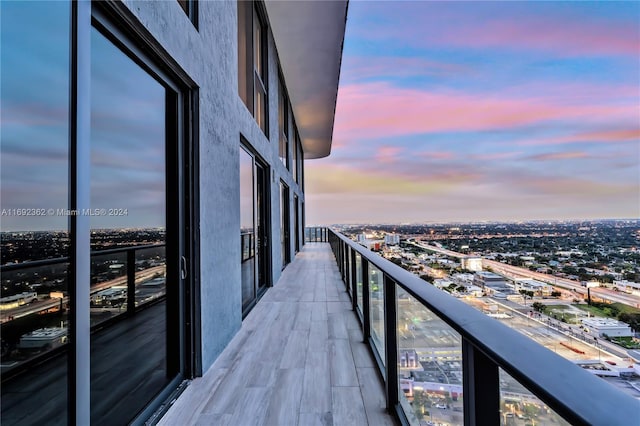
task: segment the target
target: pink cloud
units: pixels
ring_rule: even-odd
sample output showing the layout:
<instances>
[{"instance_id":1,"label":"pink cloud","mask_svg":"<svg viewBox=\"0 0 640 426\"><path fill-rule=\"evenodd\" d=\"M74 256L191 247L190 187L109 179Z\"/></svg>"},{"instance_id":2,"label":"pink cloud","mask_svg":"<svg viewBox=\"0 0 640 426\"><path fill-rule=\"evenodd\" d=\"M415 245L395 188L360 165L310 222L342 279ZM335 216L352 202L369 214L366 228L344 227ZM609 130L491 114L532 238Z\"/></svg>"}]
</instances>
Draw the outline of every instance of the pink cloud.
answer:
<instances>
[{"instance_id":1,"label":"pink cloud","mask_svg":"<svg viewBox=\"0 0 640 426\"><path fill-rule=\"evenodd\" d=\"M485 161L498 160L502 160L509 159L520 156L522 153L522 151L515 152L504 152L484 154L480 154L472 155L471 158L477 160Z\"/></svg>"},{"instance_id":2,"label":"pink cloud","mask_svg":"<svg viewBox=\"0 0 640 426\"><path fill-rule=\"evenodd\" d=\"M378 138L423 133L453 131L471 131L514 128L552 120L574 119L609 122L613 119L637 120L637 105L604 105L600 103L587 103L581 102L573 105L532 96L523 96L511 98L476 94L452 93L436 93L413 89L394 87L387 83L366 83L342 86L339 91L334 134L336 141L369 138Z\"/></svg>"},{"instance_id":3,"label":"pink cloud","mask_svg":"<svg viewBox=\"0 0 640 426\"><path fill-rule=\"evenodd\" d=\"M494 21L487 24L463 27L456 31L447 32L443 42L472 47L504 47L518 49L531 49L556 52L564 54L603 54L607 55L616 54L637 56L640 49L640 34L637 27L630 25L614 25L594 21L588 22L572 21L549 17L529 17L531 18L506 21Z\"/></svg>"},{"instance_id":4,"label":"pink cloud","mask_svg":"<svg viewBox=\"0 0 640 426\"><path fill-rule=\"evenodd\" d=\"M434 75L436 76L462 73L470 71L468 67L456 64L444 62L432 61L417 57L366 56L346 56L343 66L347 73L359 79L364 79L374 77L383 77L392 76L396 78L403 77Z\"/></svg>"},{"instance_id":5,"label":"pink cloud","mask_svg":"<svg viewBox=\"0 0 640 426\"><path fill-rule=\"evenodd\" d=\"M431 160L450 160L454 158L455 156L452 152L446 151L431 151L427 152L424 152L420 153L420 156Z\"/></svg>"},{"instance_id":6,"label":"pink cloud","mask_svg":"<svg viewBox=\"0 0 640 426\"><path fill-rule=\"evenodd\" d=\"M539 154L528 157L528 159L538 161L560 160L573 159L587 158L591 157L586 153L581 151L574 151L570 152L548 153Z\"/></svg>"},{"instance_id":7,"label":"pink cloud","mask_svg":"<svg viewBox=\"0 0 640 426\"><path fill-rule=\"evenodd\" d=\"M389 163L395 161L397 157L403 150L401 147L393 146L381 146L377 151L375 155L375 159L380 162Z\"/></svg>"},{"instance_id":8,"label":"pink cloud","mask_svg":"<svg viewBox=\"0 0 640 426\"><path fill-rule=\"evenodd\" d=\"M534 140L527 140L516 143L521 146L542 145L564 145L569 144L590 142L595 143L610 143L633 142L640 141L640 128L623 128L619 129L615 129L584 132L550 138Z\"/></svg>"},{"instance_id":9,"label":"pink cloud","mask_svg":"<svg viewBox=\"0 0 640 426\"><path fill-rule=\"evenodd\" d=\"M566 56L591 55L621 55L636 58L640 49L640 29L636 21L630 20L625 21L594 18L572 19L568 15L534 14L527 16L512 15L506 11L488 19L473 18L473 13L460 15L452 10L435 8L432 16L425 19L424 12L417 11L403 26L372 26L357 29L358 36L371 40L392 39L418 47L435 47L488 48L549 52ZM456 26L454 31L446 31L443 22Z\"/></svg>"}]
</instances>

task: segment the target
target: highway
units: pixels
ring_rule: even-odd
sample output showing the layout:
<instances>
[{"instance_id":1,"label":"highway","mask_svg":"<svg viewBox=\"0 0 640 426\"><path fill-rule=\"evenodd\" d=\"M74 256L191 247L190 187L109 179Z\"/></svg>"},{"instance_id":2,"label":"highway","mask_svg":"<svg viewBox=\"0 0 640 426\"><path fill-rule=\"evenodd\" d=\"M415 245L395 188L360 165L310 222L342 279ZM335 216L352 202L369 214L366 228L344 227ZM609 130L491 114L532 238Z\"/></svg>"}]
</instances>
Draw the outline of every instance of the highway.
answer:
<instances>
[{"instance_id":1,"label":"highway","mask_svg":"<svg viewBox=\"0 0 640 426\"><path fill-rule=\"evenodd\" d=\"M49 299L32 303L0 312L0 323L3 323L15 319L44 311L58 307L62 304L64 306L68 304L68 296L61 299ZM123 276L115 279L99 283L91 287L90 294L92 294L111 287L126 285L127 281L127 277ZM149 280L159 273L164 273L164 266L156 266L136 273L136 284Z\"/></svg>"},{"instance_id":2,"label":"highway","mask_svg":"<svg viewBox=\"0 0 640 426\"><path fill-rule=\"evenodd\" d=\"M485 268L489 267L495 272L511 278L528 278L547 283L555 287L570 290L586 298L587 290L580 282L552 275L531 271L529 269L514 266L495 261L482 258L482 263ZM591 296L612 302L616 302L635 307L640 309L640 297L628 294L618 292L605 288L591 288ZM441 248L436 246L418 243L411 239L407 241L421 248L459 259L468 255Z\"/></svg>"}]
</instances>

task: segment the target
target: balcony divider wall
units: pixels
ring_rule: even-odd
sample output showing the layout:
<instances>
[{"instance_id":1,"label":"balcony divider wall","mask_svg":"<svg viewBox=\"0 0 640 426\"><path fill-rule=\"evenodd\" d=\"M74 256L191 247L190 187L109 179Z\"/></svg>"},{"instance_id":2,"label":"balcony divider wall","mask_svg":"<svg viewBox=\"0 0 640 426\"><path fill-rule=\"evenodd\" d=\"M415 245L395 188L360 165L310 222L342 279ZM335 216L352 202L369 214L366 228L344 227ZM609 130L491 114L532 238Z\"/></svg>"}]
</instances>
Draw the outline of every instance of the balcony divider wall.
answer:
<instances>
[{"instance_id":1,"label":"balcony divider wall","mask_svg":"<svg viewBox=\"0 0 640 426\"><path fill-rule=\"evenodd\" d=\"M433 392L448 396L445 403L428 406L430 417L450 411L449 423L466 425L499 424L506 422L499 413L506 408L502 388L507 380L517 386L529 403L544 408L537 421L574 425L611 424L625 425L640 412L639 402L546 348L426 283L418 277L332 230L328 230L328 242L334 254L340 275L353 283L350 288L345 282L354 310L358 310L360 285L358 275L362 277L362 325L363 340L369 347L377 362L378 369L385 384L387 408L403 424L422 424L430 420L416 409L419 389L411 387L412 380L405 379L400 372L419 362L435 363L437 368L440 362L460 364L462 371L462 383L457 385L450 383L448 373L441 375L448 381ZM436 327L435 332L449 335L454 347L432 348L431 357L414 357L413 350L405 349L401 360L399 356L400 330L406 340L407 330L420 331L420 327ZM383 340L384 362L378 353L380 349L371 334L371 294L374 289L370 275L371 271L380 271L383 277L384 299L384 333ZM306 228L307 241L313 241L318 229ZM444 410L435 405L450 406L455 410ZM404 327L400 328L399 315L403 314ZM421 318L411 318L418 308ZM414 398L413 406L408 403L407 398Z\"/></svg>"}]
</instances>

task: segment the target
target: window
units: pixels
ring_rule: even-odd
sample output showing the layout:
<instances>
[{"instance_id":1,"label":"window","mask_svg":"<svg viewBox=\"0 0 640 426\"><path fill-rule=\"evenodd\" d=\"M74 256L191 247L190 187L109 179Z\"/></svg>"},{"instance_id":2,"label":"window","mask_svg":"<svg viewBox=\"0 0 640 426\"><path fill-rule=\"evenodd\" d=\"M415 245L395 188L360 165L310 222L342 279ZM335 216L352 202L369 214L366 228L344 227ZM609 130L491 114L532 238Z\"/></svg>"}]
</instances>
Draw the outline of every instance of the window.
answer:
<instances>
[{"instance_id":1,"label":"window","mask_svg":"<svg viewBox=\"0 0 640 426\"><path fill-rule=\"evenodd\" d=\"M177 0L180 6L189 18L196 28L198 24L197 19L197 4L198 6L197 0Z\"/></svg>"},{"instance_id":2,"label":"window","mask_svg":"<svg viewBox=\"0 0 640 426\"><path fill-rule=\"evenodd\" d=\"M197 95L195 84L161 52L151 58L153 40L143 40L136 26L119 25L129 11L105 2L11 2L2 4L2 62L12 64L2 71L1 109L13 114L2 127L0 193L3 208L43 210L42 214L2 218L1 229L3 246L1 271L3 283L15 298L15 305L2 310L2 424L128 424L137 416L148 417L163 401L164 395L193 373L195 328L188 326L187 318L199 321L186 294L195 291L193 233L195 217L191 207L197 157L191 118ZM23 31L28 25L35 25L31 32Z\"/></svg>"},{"instance_id":3,"label":"window","mask_svg":"<svg viewBox=\"0 0 640 426\"><path fill-rule=\"evenodd\" d=\"M296 180L300 187L303 187L304 167L304 156L303 152L302 143L298 137L296 149L297 151L297 162L298 160L297 169L297 175Z\"/></svg>"},{"instance_id":4,"label":"window","mask_svg":"<svg viewBox=\"0 0 640 426\"><path fill-rule=\"evenodd\" d=\"M238 1L238 74L239 94L244 103L255 118L259 126L266 135L268 131L267 122L267 103L266 72L267 68L266 53L266 28L260 12L256 3L248 1Z\"/></svg>"},{"instance_id":5,"label":"window","mask_svg":"<svg viewBox=\"0 0 640 426\"><path fill-rule=\"evenodd\" d=\"M0 31L2 72L0 73L2 92L0 108L3 112L2 129L0 136L0 201L4 210L67 209L69 201L69 181L70 31L70 1L49 2L1 2ZM2 349L1 424L6 425L55 423L66 424L69 418L67 386L71 379L66 352L72 306L67 295L70 287L69 240L68 217L53 215L3 215L1 222L1 264L3 309L0 313L2 324ZM48 303L52 305L46 314L40 315L35 308ZM29 261L41 261L51 259L46 265L30 266ZM26 307L32 307L21 316L15 314Z\"/></svg>"},{"instance_id":6,"label":"window","mask_svg":"<svg viewBox=\"0 0 640 426\"><path fill-rule=\"evenodd\" d=\"M280 215L281 234L282 267L283 269L290 261L290 211L289 188L282 180L280 183L280 204L281 216Z\"/></svg>"},{"instance_id":7,"label":"window","mask_svg":"<svg viewBox=\"0 0 640 426\"><path fill-rule=\"evenodd\" d=\"M292 161L293 165L292 172L294 181L298 182L299 166L299 158L298 156L299 152L300 138L296 127L295 135L295 139L292 148Z\"/></svg>"},{"instance_id":8,"label":"window","mask_svg":"<svg viewBox=\"0 0 640 426\"><path fill-rule=\"evenodd\" d=\"M289 103L285 87L281 78L279 83L279 101L278 105L279 119L279 157L287 169L289 169L289 161L288 157L289 145Z\"/></svg>"}]
</instances>

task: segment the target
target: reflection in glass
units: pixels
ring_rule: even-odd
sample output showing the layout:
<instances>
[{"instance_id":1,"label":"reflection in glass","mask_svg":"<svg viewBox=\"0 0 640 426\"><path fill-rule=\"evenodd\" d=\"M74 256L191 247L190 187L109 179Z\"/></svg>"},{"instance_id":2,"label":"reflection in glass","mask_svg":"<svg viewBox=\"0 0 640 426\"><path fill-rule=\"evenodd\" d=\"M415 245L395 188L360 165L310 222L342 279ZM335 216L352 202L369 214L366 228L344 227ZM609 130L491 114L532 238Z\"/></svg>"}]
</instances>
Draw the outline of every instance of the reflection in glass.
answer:
<instances>
[{"instance_id":1,"label":"reflection in glass","mask_svg":"<svg viewBox=\"0 0 640 426\"><path fill-rule=\"evenodd\" d=\"M463 425L463 411L462 352L460 335L412 296L396 285L398 356L399 394L400 403L411 425L436 424Z\"/></svg>"},{"instance_id":2,"label":"reflection in glass","mask_svg":"<svg viewBox=\"0 0 640 426\"><path fill-rule=\"evenodd\" d=\"M166 89L94 28L91 43L91 208L101 213L91 216L91 245L94 252L110 249L166 243L166 168L165 119ZM144 310L135 309L135 314L112 326L98 330L91 335L91 424L126 424L165 386L175 372L168 370L167 341L166 299L162 298L161 303L151 304ZM141 253L92 255L92 316L114 315L135 308L128 305L129 295L127 268L135 268L135 302L143 297L164 292L165 286L178 285L164 281L164 253ZM140 270L138 261L147 263L153 272L147 273Z\"/></svg>"},{"instance_id":3,"label":"reflection in glass","mask_svg":"<svg viewBox=\"0 0 640 426\"><path fill-rule=\"evenodd\" d=\"M134 303L136 308L141 307L158 299L166 294L166 247L162 246L143 249L137 249L135 252L135 281L134 285L135 291Z\"/></svg>"},{"instance_id":4,"label":"reflection in glass","mask_svg":"<svg viewBox=\"0 0 640 426\"><path fill-rule=\"evenodd\" d=\"M90 321L92 326L98 324L123 313L127 312L127 272L128 268L126 251L117 253L91 256L91 280L90 303Z\"/></svg>"},{"instance_id":5,"label":"reflection in glass","mask_svg":"<svg viewBox=\"0 0 640 426\"><path fill-rule=\"evenodd\" d=\"M65 1L49 2L5 2L0 3L1 100L0 165L0 205L9 213L1 218L0 251L2 257L0 317L2 393L0 421L1 425L48 424L67 424L67 368L66 351L68 339L68 252L69 243L68 216L49 214L48 209L68 209L69 165L69 89L70 3ZM8 266L4 265L59 258L45 266Z\"/></svg>"},{"instance_id":6,"label":"reflection in glass","mask_svg":"<svg viewBox=\"0 0 640 426\"><path fill-rule=\"evenodd\" d=\"M255 298L255 271L256 265L253 246L255 241L254 210L254 190L253 157L241 147L239 160L240 170L240 224L241 264L242 295L243 311Z\"/></svg>"},{"instance_id":7,"label":"reflection in glass","mask_svg":"<svg viewBox=\"0 0 640 426\"><path fill-rule=\"evenodd\" d=\"M368 270L369 279L370 311L371 337L383 364L385 364L385 352L384 343L385 339L384 328L384 298L383 275L379 269L370 263Z\"/></svg>"},{"instance_id":8,"label":"reflection in glass","mask_svg":"<svg viewBox=\"0 0 640 426\"><path fill-rule=\"evenodd\" d=\"M553 411L527 389L508 374L501 368L499 368L500 396L500 424L510 426L525 424L548 425L548 424L569 425L568 423Z\"/></svg>"},{"instance_id":9,"label":"reflection in glass","mask_svg":"<svg viewBox=\"0 0 640 426\"><path fill-rule=\"evenodd\" d=\"M289 188L281 180L280 187L280 206L281 216L280 214L281 240L282 265L283 269L290 261L290 253L289 230L290 225L289 210Z\"/></svg>"},{"instance_id":10,"label":"reflection in glass","mask_svg":"<svg viewBox=\"0 0 640 426\"><path fill-rule=\"evenodd\" d=\"M295 182L299 181L298 180L298 145L300 144L300 140L299 135L296 130L295 135L295 139L293 140L292 153L292 174Z\"/></svg>"}]
</instances>

